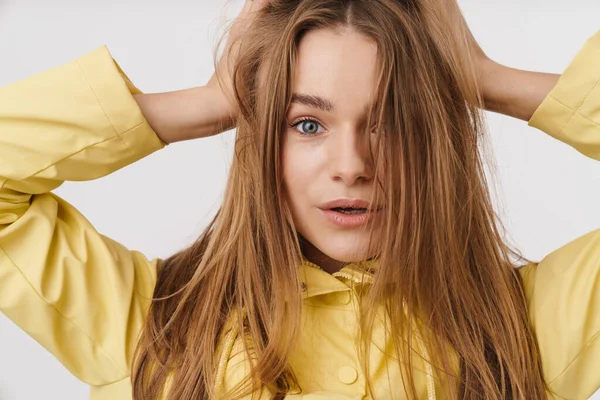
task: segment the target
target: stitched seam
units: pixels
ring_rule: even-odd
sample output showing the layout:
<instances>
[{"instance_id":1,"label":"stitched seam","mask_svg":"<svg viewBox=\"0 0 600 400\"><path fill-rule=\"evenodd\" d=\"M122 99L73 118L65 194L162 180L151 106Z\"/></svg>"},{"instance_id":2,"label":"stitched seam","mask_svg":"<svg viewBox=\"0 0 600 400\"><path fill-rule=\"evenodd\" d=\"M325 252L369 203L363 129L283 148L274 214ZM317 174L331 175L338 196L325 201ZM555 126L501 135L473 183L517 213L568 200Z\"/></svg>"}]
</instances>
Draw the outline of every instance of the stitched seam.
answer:
<instances>
[{"instance_id":1,"label":"stitched seam","mask_svg":"<svg viewBox=\"0 0 600 400\"><path fill-rule=\"evenodd\" d=\"M34 177L39 174L43 172L49 168L67 159L88 149L95 146L109 141L114 139L119 136L114 136L89 145L75 152L69 154L45 167L30 175L29 177ZM145 123L145 121L134 127L124 132L123 131L123 135L137 128ZM125 147L130 150L127 146ZM121 141L122 143L122 138Z\"/></svg>"},{"instance_id":2,"label":"stitched seam","mask_svg":"<svg viewBox=\"0 0 600 400\"><path fill-rule=\"evenodd\" d=\"M577 109L576 111L578 114L580 110L583 105L586 101L589 96L600 82L600 78L599 78L586 95Z\"/></svg>"},{"instance_id":3,"label":"stitched seam","mask_svg":"<svg viewBox=\"0 0 600 400\"><path fill-rule=\"evenodd\" d=\"M585 115L580 113L580 112L574 110L570 107L562 102L558 99L552 96L551 97L552 99L569 110L578 115L589 122L596 126L600 127L600 123L595 121L591 119ZM561 128L561 134L564 129L566 127L562 127L564 128ZM567 125L566 123L565 126Z\"/></svg>"},{"instance_id":4,"label":"stitched seam","mask_svg":"<svg viewBox=\"0 0 600 400\"><path fill-rule=\"evenodd\" d=\"M57 313L61 317L72 324L74 326L83 334L97 347L115 366L122 373L127 373L120 368L119 365L102 346L99 346L97 342L84 330L77 324L72 320L61 313L59 309L52 303L48 302L36 289L31 283L27 277L27 276L19 267L9 255L7 251L3 247L0 243L0 249L10 262L19 272L32 289L34 293L48 305L52 307Z\"/></svg>"},{"instance_id":5,"label":"stitched seam","mask_svg":"<svg viewBox=\"0 0 600 400\"><path fill-rule=\"evenodd\" d=\"M116 133L124 147L129 148L121 137L121 135L116 128L112 121L112 120L103 105L95 91L93 87L90 83L86 76L85 72L81 65L80 66L79 60L76 60L77 64L80 69L82 73L82 75L96 99L98 103L110 124L114 131Z\"/></svg>"},{"instance_id":6,"label":"stitched seam","mask_svg":"<svg viewBox=\"0 0 600 400\"><path fill-rule=\"evenodd\" d=\"M556 377L549 382L549 384L551 384L558 380L560 377L564 375L577 360L588 346L599 337L600 337L600 331L598 331L588 340L579 352L561 373Z\"/></svg>"},{"instance_id":7,"label":"stitched seam","mask_svg":"<svg viewBox=\"0 0 600 400\"><path fill-rule=\"evenodd\" d=\"M564 130L568 125L576 114L588 119L587 117L583 116L580 112L581 108L588 98L593 91L600 82L600 78L599 78L586 94L579 105L576 110L573 110L565 105L569 110L573 111L573 113L565 124L558 133L562 135ZM551 96L554 100L559 101L553 96ZM558 102L561 104L563 103Z\"/></svg>"},{"instance_id":8,"label":"stitched seam","mask_svg":"<svg viewBox=\"0 0 600 400\"><path fill-rule=\"evenodd\" d=\"M105 384L99 385L90 385L97 388L102 388L104 387L113 385L121 382L131 378L131 375L127 375L127 376L121 379L116 380Z\"/></svg>"}]
</instances>

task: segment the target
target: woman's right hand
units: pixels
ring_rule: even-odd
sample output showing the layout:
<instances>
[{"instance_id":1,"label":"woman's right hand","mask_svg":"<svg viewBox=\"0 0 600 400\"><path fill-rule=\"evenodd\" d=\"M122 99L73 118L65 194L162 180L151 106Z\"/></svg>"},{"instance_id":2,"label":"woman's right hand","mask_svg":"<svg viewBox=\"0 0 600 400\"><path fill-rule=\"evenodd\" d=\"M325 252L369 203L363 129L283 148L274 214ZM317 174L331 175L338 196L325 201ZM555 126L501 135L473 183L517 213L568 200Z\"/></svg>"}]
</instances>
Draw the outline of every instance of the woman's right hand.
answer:
<instances>
[{"instance_id":1,"label":"woman's right hand","mask_svg":"<svg viewBox=\"0 0 600 400\"><path fill-rule=\"evenodd\" d=\"M215 72L206 85L189 89L162 93L142 94L134 95L136 100L149 124L164 143L169 144L174 142L211 136L233 128L238 113L233 91L232 71L237 53L236 45L237 41L245 32L257 12L271 0L246 0L243 9L232 25L221 59L217 63Z\"/></svg>"},{"instance_id":2,"label":"woman's right hand","mask_svg":"<svg viewBox=\"0 0 600 400\"><path fill-rule=\"evenodd\" d=\"M217 93L218 90L229 104L227 108L232 119L235 120L238 111L233 90L233 70L239 48L239 40L244 34L249 26L252 22L257 12L263 8L270 0L246 0L242 10L235 20L230 29L226 44L224 48L223 55L217 63L215 72L206 85Z\"/></svg>"}]
</instances>

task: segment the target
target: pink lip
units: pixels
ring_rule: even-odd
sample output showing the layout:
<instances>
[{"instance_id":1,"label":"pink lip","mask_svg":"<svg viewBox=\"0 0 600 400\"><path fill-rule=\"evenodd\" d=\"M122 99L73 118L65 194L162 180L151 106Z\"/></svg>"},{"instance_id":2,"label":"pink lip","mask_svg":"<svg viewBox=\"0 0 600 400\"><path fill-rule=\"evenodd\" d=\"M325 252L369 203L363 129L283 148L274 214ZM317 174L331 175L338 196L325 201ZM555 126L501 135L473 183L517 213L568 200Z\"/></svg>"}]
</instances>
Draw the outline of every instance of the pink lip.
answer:
<instances>
[{"instance_id":1,"label":"pink lip","mask_svg":"<svg viewBox=\"0 0 600 400\"><path fill-rule=\"evenodd\" d=\"M329 210L333 208L356 208L377 209L382 207L372 207L368 201L362 199L340 198L335 200L328 202L324 204L319 207L323 210Z\"/></svg>"},{"instance_id":2,"label":"pink lip","mask_svg":"<svg viewBox=\"0 0 600 400\"><path fill-rule=\"evenodd\" d=\"M327 220L340 227L345 228L354 228L362 226L371 221L374 217L378 215L380 210L369 211L363 214L344 214L331 210L325 210L321 209L321 211Z\"/></svg>"},{"instance_id":3,"label":"pink lip","mask_svg":"<svg viewBox=\"0 0 600 400\"><path fill-rule=\"evenodd\" d=\"M372 207L368 201L361 199L340 198L326 203L319 207L325 218L333 224L343 228L354 228L362 226L366 224L379 214L381 207ZM344 214L333 210L333 208L366 208L368 211L362 214Z\"/></svg>"}]
</instances>

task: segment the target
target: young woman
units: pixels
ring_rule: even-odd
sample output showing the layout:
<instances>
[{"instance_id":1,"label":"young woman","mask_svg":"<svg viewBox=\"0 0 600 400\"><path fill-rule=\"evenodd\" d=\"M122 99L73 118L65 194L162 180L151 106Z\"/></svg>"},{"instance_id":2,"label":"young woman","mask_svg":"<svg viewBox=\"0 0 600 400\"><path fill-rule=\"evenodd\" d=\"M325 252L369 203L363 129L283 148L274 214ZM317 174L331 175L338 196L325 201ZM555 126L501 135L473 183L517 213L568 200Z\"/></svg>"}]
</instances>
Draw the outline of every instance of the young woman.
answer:
<instances>
[{"instance_id":1,"label":"young woman","mask_svg":"<svg viewBox=\"0 0 600 400\"><path fill-rule=\"evenodd\" d=\"M317 399L540 399L549 397L585 400L600 387L600 231L591 232L556 251L537 264L513 265L488 195L478 144L483 136L480 109L485 108L519 118L600 161L600 33L590 39L562 76L514 70L489 60L470 34L455 3L449 0L249 0L234 27L214 78L204 87L163 94L142 94L123 73L103 46L69 63L0 89L0 310L54 354L76 376L91 385L94 400L254 398ZM237 128L234 159L222 208L197 243L165 260L150 260L98 233L80 213L51 191L67 180L89 180L104 176L174 142L213 135L233 126Z\"/></svg>"}]
</instances>

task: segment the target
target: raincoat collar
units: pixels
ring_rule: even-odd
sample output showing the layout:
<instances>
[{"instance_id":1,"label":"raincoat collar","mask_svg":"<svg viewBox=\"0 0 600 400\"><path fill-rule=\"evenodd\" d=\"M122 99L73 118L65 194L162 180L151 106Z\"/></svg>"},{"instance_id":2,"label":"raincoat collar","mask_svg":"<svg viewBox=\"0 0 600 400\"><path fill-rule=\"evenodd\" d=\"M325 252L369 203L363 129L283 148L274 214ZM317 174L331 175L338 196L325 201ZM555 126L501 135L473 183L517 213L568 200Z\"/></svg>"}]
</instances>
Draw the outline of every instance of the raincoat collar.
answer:
<instances>
[{"instance_id":1,"label":"raincoat collar","mask_svg":"<svg viewBox=\"0 0 600 400\"><path fill-rule=\"evenodd\" d=\"M300 263L300 272L303 288L304 298L306 298L335 292L348 291L352 290L356 286L372 285L376 265L375 261L370 260L348 264L338 271L332 274L323 270L317 265L303 258Z\"/></svg>"}]
</instances>

